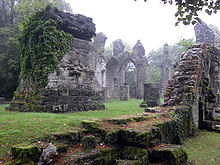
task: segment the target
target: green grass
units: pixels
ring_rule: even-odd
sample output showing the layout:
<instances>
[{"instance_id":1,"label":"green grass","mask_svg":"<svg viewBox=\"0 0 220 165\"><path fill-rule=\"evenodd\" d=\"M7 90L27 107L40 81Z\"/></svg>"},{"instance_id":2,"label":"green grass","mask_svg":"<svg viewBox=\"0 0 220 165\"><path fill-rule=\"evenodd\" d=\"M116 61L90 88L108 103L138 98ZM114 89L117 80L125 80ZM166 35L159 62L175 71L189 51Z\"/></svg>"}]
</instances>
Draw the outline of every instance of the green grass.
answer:
<instances>
[{"instance_id":1,"label":"green grass","mask_svg":"<svg viewBox=\"0 0 220 165\"><path fill-rule=\"evenodd\" d=\"M108 118L121 115L130 114L134 114L138 113L143 112L144 109L139 107L142 101L143 100L132 99L122 102L117 99L113 99L106 103L105 104L108 110L100 111L93 111L73 113L60 114L46 113L25 113L13 112L5 111L5 105L0 105L0 160L5 158L11 146L15 144L26 142L30 142L37 138L43 137L55 132L67 131L73 129L79 125L81 120L103 118Z\"/></svg>"},{"instance_id":2,"label":"green grass","mask_svg":"<svg viewBox=\"0 0 220 165\"><path fill-rule=\"evenodd\" d=\"M220 133L208 132L201 132L199 135L193 138L186 140L186 143L184 147L186 151L188 154L189 162L192 162L192 164L199 165L220 165Z\"/></svg>"}]
</instances>

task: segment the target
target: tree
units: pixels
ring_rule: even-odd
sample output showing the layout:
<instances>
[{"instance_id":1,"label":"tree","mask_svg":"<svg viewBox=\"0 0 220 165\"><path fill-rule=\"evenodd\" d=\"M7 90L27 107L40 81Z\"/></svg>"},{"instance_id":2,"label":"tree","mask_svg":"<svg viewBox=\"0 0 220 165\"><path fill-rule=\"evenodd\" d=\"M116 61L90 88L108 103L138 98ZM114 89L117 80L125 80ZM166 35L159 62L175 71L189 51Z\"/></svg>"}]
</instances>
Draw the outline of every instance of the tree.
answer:
<instances>
[{"instance_id":1,"label":"tree","mask_svg":"<svg viewBox=\"0 0 220 165\"><path fill-rule=\"evenodd\" d=\"M189 25L190 23L194 25L196 22L200 22L200 17L199 19L198 12L201 11L205 11L208 15L212 15L213 13L217 13L218 10L220 10L220 0L160 0L165 4L171 4L171 5L175 3L175 4L177 7L177 11L175 15L177 19L176 25L177 25L181 22L185 25ZM145 2L148 0L144 0Z\"/></svg>"},{"instance_id":2,"label":"tree","mask_svg":"<svg viewBox=\"0 0 220 165\"><path fill-rule=\"evenodd\" d=\"M18 40L19 30L18 25L21 25L21 22L34 12L39 10L46 6L49 3L51 3L63 10L71 12L71 8L69 4L64 1L66 0L0 0L0 96L3 96L9 99L13 96L13 93L18 85L18 78L20 70L19 64L20 62L20 57Z\"/></svg>"}]
</instances>

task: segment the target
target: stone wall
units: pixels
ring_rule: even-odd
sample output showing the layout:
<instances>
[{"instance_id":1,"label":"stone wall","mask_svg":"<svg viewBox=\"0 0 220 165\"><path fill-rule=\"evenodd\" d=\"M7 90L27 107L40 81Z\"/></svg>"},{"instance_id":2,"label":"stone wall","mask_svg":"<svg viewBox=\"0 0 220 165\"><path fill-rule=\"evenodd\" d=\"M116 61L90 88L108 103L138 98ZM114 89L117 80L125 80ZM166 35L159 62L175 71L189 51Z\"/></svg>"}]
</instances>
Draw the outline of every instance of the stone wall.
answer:
<instances>
[{"instance_id":1,"label":"stone wall","mask_svg":"<svg viewBox=\"0 0 220 165\"><path fill-rule=\"evenodd\" d=\"M200 123L204 120L213 120L215 117L215 113L216 105L218 102L215 97L218 96L219 87L216 85L218 81L219 77L219 69L220 65L219 61L220 55L219 50L207 44L202 44L193 44L186 52L182 54L179 60L174 67L174 72L173 76L169 81L166 89L164 106L184 105L188 106L192 108L193 119L194 125L198 128Z\"/></svg>"},{"instance_id":2,"label":"stone wall","mask_svg":"<svg viewBox=\"0 0 220 165\"><path fill-rule=\"evenodd\" d=\"M67 15L69 19L75 18L71 23L71 20L68 28L73 29L71 33L74 37L71 44L69 50L65 54L61 62L58 66L58 70L56 72L49 74L48 79L48 83L45 88L39 89L34 83L27 79L23 79L19 85L19 89L12 102L9 110L32 111L59 112L72 112L92 110L105 109L104 105L97 99L100 94L97 93L95 89L95 72L90 63L92 60L91 52L94 51L94 46L90 39L95 35L95 24L93 24L92 19L81 15L73 15L62 13L63 16ZM66 21L67 21L65 16L64 18L60 17ZM103 46L98 45L97 48Z\"/></svg>"},{"instance_id":3,"label":"stone wall","mask_svg":"<svg viewBox=\"0 0 220 165\"><path fill-rule=\"evenodd\" d=\"M205 22L201 21L201 23L197 23L195 27L194 28L196 38L196 42L199 43L207 43L211 45L212 46L214 46L215 39L215 35L214 33L208 26Z\"/></svg>"}]
</instances>

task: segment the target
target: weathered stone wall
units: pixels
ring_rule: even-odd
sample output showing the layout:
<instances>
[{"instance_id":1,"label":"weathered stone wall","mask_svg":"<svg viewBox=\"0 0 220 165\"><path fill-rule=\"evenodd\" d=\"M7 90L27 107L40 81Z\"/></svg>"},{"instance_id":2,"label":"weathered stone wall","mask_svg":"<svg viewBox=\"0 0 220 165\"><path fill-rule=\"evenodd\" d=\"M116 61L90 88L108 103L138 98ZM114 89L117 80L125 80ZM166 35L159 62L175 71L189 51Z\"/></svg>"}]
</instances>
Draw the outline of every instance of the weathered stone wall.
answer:
<instances>
[{"instance_id":1,"label":"weathered stone wall","mask_svg":"<svg viewBox=\"0 0 220 165\"><path fill-rule=\"evenodd\" d=\"M158 88L154 86L149 83L145 83L144 86L144 101L141 105L141 107L154 107L159 105L160 101L159 88Z\"/></svg>"},{"instance_id":2,"label":"weathered stone wall","mask_svg":"<svg viewBox=\"0 0 220 165\"><path fill-rule=\"evenodd\" d=\"M194 124L198 128L200 122L204 120L212 120L214 117L215 108L217 103L216 100L217 92L219 89L216 84L216 80L218 80L220 63L218 62L220 57L219 51L216 48L212 47L207 44L193 44L186 52L181 55L180 59L175 66L173 75L172 79L168 81L168 84L166 89L164 106L165 104L170 106L177 105L184 105L192 107L193 120Z\"/></svg>"},{"instance_id":3,"label":"weathered stone wall","mask_svg":"<svg viewBox=\"0 0 220 165\"><path fill-rule=\"evenodd\" d=\"M94 37L93 47L93 51L91 51L90 55L92 60L90 60L91 69L95 71L95 89L98 91L103 90L104 87L106 87L106 66L107 60L105 56L104 57L105 44L107 37L102 33L97 33L95 39Z\"/></svg>"},{"instance_id":4,"label":"weathered stone wall","mask_svg":"<svg viewBox=\"0 0 220 165\"><path fill-rule=\"evenodd\" d=\"M93 24L92 19L81 15L75 15L71 17L70 14L61 14L69 16L63 18L66 22L70 21L68 25L73 27L67 27L71 30L72 29L71 33L74 37L71 44L69 50L65 54L60 63L56 72L49 74L48 79L48 83L46 87L41 89L38 89L34 82L30 82L26 79L22 80L19 86L19 89L10 106L10 110L31 111L61 112L72 112L92 110L105 109L104 105L97 99L99 95L95 90L95 72L90 63L92 60L91 52L94 51L94 46L90 39L95 35L95 24ZM96 48L101 51L102 45L97 44ZM72 21L66 18L70 19L73 17L75 19Z\"/></svg>"},{"instance_id":5,"label":"weathered stone wall","mask_svg":"<svg viewBox=\"0 0 220 165\"><path fill-rule=\"evenodd\" d=\"M211 45L212 46L214 46L215 39L215 35L214 33L208 26L205 22L201 21L201 23L197 23L195 27L194 28L196 38L196 42L199 43L207 43Z\"/></svg>"},{"instance_id":6,"label":"weathered stone wall","mask_svg":"<svg viewBox=\"0 0 220 165\"><path fill-rule=\"evenodd\" d=\"M123 85L121 85L120 88L120 100L123 101L128 101L130 99L129 92L129 85L125 84Z\"/></svg>"},{"instance_id":7,"label":"weathered stone wall","mask_svg":"<svg viewBox=\"0 0 220 165\"><path fill-rule=\"evenodd\" d=\"M137 82L136 93L135 91L137 99L138 98L143 98L144 92L144 85L142 85L146 82L147 72L147 67L148 63L146 58L145 55L145 51L143 46L139 40L133 48L133 53L131 54L128 52L124 52L124 46L121 40L117 40L113 42L113 57L110 58L107 63L106 68L106 84L108 88L109 92L109 97L112 98L120 98L119 87L125 83L125 71L126 67L130 62L133 63L137 70Z\"/></svg>"}]
</instances>

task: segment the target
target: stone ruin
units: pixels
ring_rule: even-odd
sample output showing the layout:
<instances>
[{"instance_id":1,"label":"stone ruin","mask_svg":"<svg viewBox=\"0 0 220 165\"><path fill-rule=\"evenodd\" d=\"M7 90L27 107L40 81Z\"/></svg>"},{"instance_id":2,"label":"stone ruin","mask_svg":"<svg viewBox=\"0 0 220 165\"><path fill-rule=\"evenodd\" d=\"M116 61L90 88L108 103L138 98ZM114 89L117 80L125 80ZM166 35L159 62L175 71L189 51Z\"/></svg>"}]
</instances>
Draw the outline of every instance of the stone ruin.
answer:
<instances>
[{"instance_id":1,"label":"stone ruin","mask_svg":"<svg viewBox=\"0 0 220 165\"><path fill-rule=\"evenodd\" d=\"M195 27L196 40L198 43L192 45L186 52L181 55L180 59L174 66L174 72L173 77L169 80L164 97L164 106L186 105L192 108L193 122L197 128L203 128L206 121L212 121L219 120L219 95L220 61L220 53L218 49L211 46L214 42L213 34L206 24L203 21L202 24L198 23Z\"/></svg>"},{"instance_id":2,"label":"stone ruin","mask_svg":"<svg viewBox=\"0 0 220 165\"><path fill-rule=\"evenodd\" d=\"M92 43L91 39L95 34L95 25L92 21L92 19L79 14L73 15L61 11L58 13L63 20L64 26L64 31L69 33L73 35L73 39L69 49L65 54L61 62L58 66L58 72L51 73L48 77L48 84L44 89L40 89L41 93L40 100L37 95L33 96L30 94L33 93L33 88L28 84L26 79L23 79L19 85L19 88L11 103L9 110L29 111L60 112L74 112L92 110L96 110L105 109L104 105L98 99L102 93L97 93L95 86L96 85L95 80L95 72L90 63L93 60L90 54L93 52L99 51L99 53L103 53L102 46L97 43ZM36 98L37 102L34 102Z\"/></svg>"},{"instance_id":3,"label":"stone ruin","mask_svg":"<svg viewBox=\"0 0 220 165\"><path fill-rule=\"evenodd\" d=\"M137 41L136 45L133 47L133 51L131 55L129 52L124 51L124 46L121 40L117 40L113 42L113 56L109 59L108 60L106 66L106 86L108 89L108 94L110 98L119 98L120 96L120 86L123 86L125 82L125 70L127 66L130 62L133 63L137 70L137 87L131 87L131 94L137 98L139 99L143 98L144 85L142 85L146 82L147 72L147 67L148 63L146 58L145 55L145 51L143 46L140 41Z\"/></svg>"},{"instance_id":4,"label":"stone ruin","mask_svg":"<svg viewBox=\"0 0 220 165\"><path fill-rule=\"evenodd\" d=\"M130 99L129 86L129 84L128 86L125 82L125 84L120 86L120 100L122 101L126 101Z\"/></svg>"},{"instance_id":5,"label":"stone ruin","mask_svg":"<svg viewBox=\"0 0 220 165\"><path fill-rule=\"evenodd\" d=\"M5 102L5 98L4 97L0 97L0 104L4 104Z\"/></svg>"},{"instance_id":6,"label":"stone ruin","mask_svg":"<svg viewBox=\"0 0 220 165\"><path fill-rule=\"evenodd\" d=\"M144 86L144 100L142 104L141 103L140 107L152 107L159 106L160 102L159 88L154 85L153 85L149 83L145 83Z\"/></svg>"},{"instance_id":7,"label":"stone ruin","mask_svg":"<svg viewBox=\"0 0 220 165\"><path fill-rule=\"evenodd\" d=\"M201 20L201 22L196 24L194 27L195 34L196 38L196 43L207 43L211 45L212 46L214 46L215 36L214 32L210 29L206 23Z\"/></svg>"},{"instance_id":8,"label":"stone ruin","mask_svg":"<svg viewBox=\"0 0 220 165\"><path fill-rule=\"evenodd\" d=\"M168 48L168 44L166 42L163 47L164 48L164 52L161 67L160 65L161 71L161 79L159 84L160 88L159 86L160 89L159 94L160 92L160 97L164 97L164 92L165 94L167 84L168 82L169 77L170 79L171 68L171 64L169 58Z\"/></svg>"},{"instance_id":9,"label":"stone ruin","mask_svg":"<svg viewBox=\"0 0 220 165\"><path fill-rule=\"evenodd\" d=\"M147 70L147 66L148 62L145 56L145 51L143 46L139 40L133 48L132 55L128 52L124 51L124 47L123 43L121 39L115 40L113 43L113 56L109 57L104 56L104 52L105 42L107 38L103 33L98 33L94 40L95 49L92 53L92 60L91 64L96 76L96 90L100 91L107 90L105 97L112 98L120 98L121 88L122 90L125 82L125 70L127 66L130 62L134 64L137 70L137 86L129 86L129 94L131 98L139 98L139 99L143 98L143 92L144 88L143 84L146 82Z\"/></svg>"}]
</instances>

